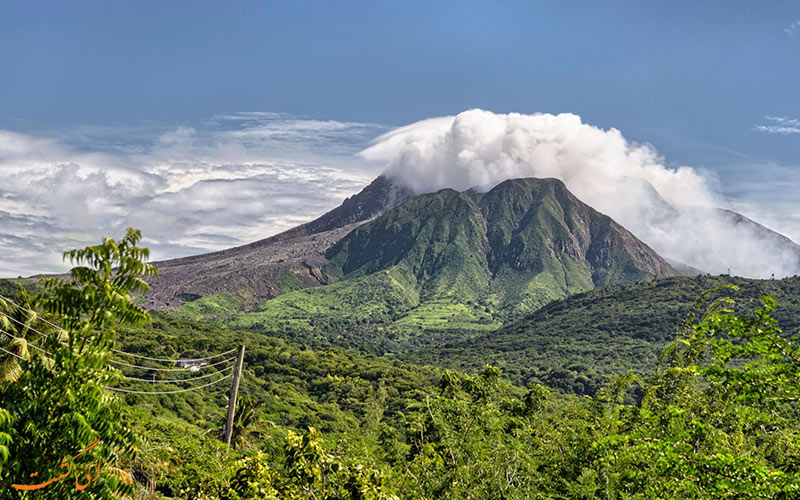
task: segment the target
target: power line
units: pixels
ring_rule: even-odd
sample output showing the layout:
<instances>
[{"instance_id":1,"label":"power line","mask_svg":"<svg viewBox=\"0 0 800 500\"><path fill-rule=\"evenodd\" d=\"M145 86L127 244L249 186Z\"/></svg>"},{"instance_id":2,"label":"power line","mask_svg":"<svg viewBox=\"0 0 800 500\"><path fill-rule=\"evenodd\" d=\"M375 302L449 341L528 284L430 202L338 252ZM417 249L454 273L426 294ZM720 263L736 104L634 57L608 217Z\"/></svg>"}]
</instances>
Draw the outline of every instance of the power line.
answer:
<instances>
[{"instance_id":1,"label":"power line","mask_svg":"<svg viewBox=\"0 0 800 500\"><path fill-rule=\"evenodd\" d=\"M0 328L0 332L4 333L12 338L25 341L27 345L44 353L50 356L54 356L52 354L45 350L33 344L26 339L21 337L18 337Z\"/></svg>"},{"instance_id":2,"label":"power line","mask_svg":"<svg viewBox=\"0 0 800 500\"><path fill-rule=\"evenodd\" d=\"M218 354L211 356L200 358L181 358L177 359L165 358L155 358L144 356L115 349L110 350L116 353L121 354L133 357L152 361L163 362L171 362L175 363L180 362L191 362L204 361L224 356L237 351L234 349Z\"/></svg>"},{"instance_id":3,"label":"power line","mask_svg":"<svg viewBox=\"0 0 800 500\"><path fill-rule=\"evenodd\" d=\"M0 329L0 332L5 334L12 338L25 341L27 345L44 353L50 356L55 356L51 353L41 348L24 338L16 336L7 331ZM177 362L191 362L215 358L234 351L234 350L207 358L189 359L185 359L173 360ZM170 369L160 369L156 368L140 367L141 368L146 368L150 370L165 371L189 371L193 369L192 367L181 369L172 368ZM211 365L201 366L200 369L212 367L226 362L222 361ZM132 367L136 366L113 360L108 360L111 362ZM208 375L191 379L184 379L187 380L195 380L201 378L206 378L210 375ZM137 379L133 377L125 377L128 379L150 381L146 379ZM226 361L230 361L236 358L232 357ZM226 371L230 368L227 368L220 371L221 372Z\"/></svg>"},{"instance_id":4,"label":"power line","mask_svg":"<svg viewBox=\"0 0 800 500\"><path fill-rule=\"evenodd\" d=\"M223 380L230 378L233 374L231 373L221 378L206 384L199 386L191 388L169 391L138 391L119 388L111 387L103 387L107 389L120 392L128 393L141 394L152 394L156 395L163 394L170 394L186 392L201 389L215 384Z\"/></svg>"},{"instance_id":5,"label":"power line","mask_svg":"<svg viewBox=\"0 0 800 500\"><path fill-rule=\"evenodd\" d=\"M237 349L232 349L216 355L198 358L183 358L177 359L148 357L111 348L112 352L150 361L175 363L180 362L192 362L205 361L224 356L231 353L236 352ZM49 321L37 312L23 307L18 304L4 295L0 294L0 298L4 299L21 310L30 313L36 318L53 327L59 330L64 330L63 328ZM47 338L49 336L31 326L25 324L1 311L0 314L7 317L13 321ZM144 368L140 366L125 364L127 366ZM117 364L124 364L121 361Z\"/></svg>"},{"instance_id":6,"label":"power line","mask_svg":"<svg viewBox=\"0 0 800 500\"><path fill-rule=\"evenodd\" d=\"M0 350L4 351L4 352L13 356L21 360L25 361L25 358L22 357L16 354L1 347L0 346Z\"/></svg>"},{"instance_id":7,"label":"power line","mask_svg":"<svg viewBox=\"0 0 800 500\"><path fill-rule=\"evenodd\" d=\"M1 311L0 310L0 315L4 316L18 324L41 335L46 338L48 338L48 335L25 323L20 321L13 317Z\"/></svg>"},{"instance_id":8,"label":"power line","mask_svg":"<svg viewBox=\"0 0 800 500\"><path fill-rule=\"evenodd\" d=\"M1 347L0 346L0 350L17 358L21 360L31 362L31 360L30 359L26 359L16 354ZM55 373L53 369L47 366L44 366L44 368L53 373ZM6 333L8 332L3 332Z\"/></svg>"},{"instance_id":9,"label":"power line","mask_svg":"<svg viewBox=\"0 0 800 500\"><path fill-rule=\"evenodd\" d=\"M126 380L130 380L146 382L171 383L180 383L198 380L208 378L212 376L218 375L233 369L233 365L216 372L196 377L184 379L164 380L155 380L124 376ZM0 328L0 332L1 332L14 339L26 341L27 345L44 353L50 356L54 356L51 353L29 342L25 339L14 335ZM22 360L26 360L25 359L16 354L1 347L0 348L1 350ZM179 369L171 369L170 371L183 371ZM232 357L225 361L236 359ZM214 364L217 365L223 363L224 361ZM214 366L213 364L202 368Z\"/></svg>"},{"instance_id":10,"label":"power line","mask_svg":"<svg viewBox=\"0 0 800 500\"><path fill-rule=\"evenodd\" d=\"M112 352L150 361L175 363L184 362L191 363L205 361L221 357L236 351L234 349L215 355L199 358L172 359L148 357L111 348ZM110 363L133 368L143 369L151 371L193 371L209 368L232 361L237 357L232 357L209 365L180 368L156 368L137 365L109 359ZM177 393L200 389L217 383L234 375L232 373L215 381L197 387L173 391L142 392L110 387L106 389L127 393L168 394ZM37 312L21 306L14 301L0 294L1 298L23 311L30 313L36 318L58 330L63 330L63 328L49 321ZM214 373L182 380L159 380L158 383L179 383L203 379L226 372L234 367L230 366ZM48 335L0 311L2 315L48 339ZM26 341L28 345L46 354L53 356L51 353L25 340L1 329L0 331L13 338ZM156 382L150 380L133 377L124 377L128 380L134 380L148 382ZM0 348L5 352L23 360L23 358L10 351Z\"/></svg>"},{"instance_id":11,"label":"power line","mask_svg":"<svg viewBox=\"0 0 800 500\"><path fill-rule=\"evenodd\" d=\"M170 372L177 371L194 371L200 369L204 369L219 365L236 359L236 357L232 357L209 365L181 368L158 368L136 365L110 359L109 358L109 362L119 365L135 368L158 371L166 371Z\"/></svg>"},{"instance_id":12,"label":"power line","mask_svg":"<svg viewBox=\"0 0 800 500\"><path fill-rule=\"evenodd\" d=\"M217 375L225 372L231 370L234 366L230 366L221 370L201 376L197 377L184 379L166 380L156 380L143 378L129 377L125 376L124 378L127 380L131 380L152 383L176 383L185 382L203 379Z\"/></svg>"},{"instance_id":13,"label":"power line","mask_svg":"<svg viewBox=\"0 0 800 500\"><path fill-rule=\"evenodd\" d=\"M4 295L0 294L0 298L1 298L7 301L18 308L24 311L35 314L37 317L39 319L45 323L59 330L63 330L63 327L54 324L43 317L38 313L34 311L25 308L21 306L15 302Z\"/></svg>"}]
</instances>

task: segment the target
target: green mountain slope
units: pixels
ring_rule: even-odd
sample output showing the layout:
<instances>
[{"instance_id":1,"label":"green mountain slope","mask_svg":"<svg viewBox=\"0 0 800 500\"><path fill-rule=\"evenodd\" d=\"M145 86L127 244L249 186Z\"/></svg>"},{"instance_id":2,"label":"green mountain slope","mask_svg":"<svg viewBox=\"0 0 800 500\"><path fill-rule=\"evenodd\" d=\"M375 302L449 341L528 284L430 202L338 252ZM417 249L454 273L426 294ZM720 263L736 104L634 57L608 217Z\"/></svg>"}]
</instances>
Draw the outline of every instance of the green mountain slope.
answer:
<instances>
[{"instance_id":1,"label":"green mountain slope","mask_svg":"<svg viewBox=\"0 0 800 500\"><path fill-rule=\"evenodd\" d=\"M407 359L419 363L427 363L469 370L478 369L488 363L498 366L517 384L541 382L567 390L593 392L607 375L632 370L643 372L653 367L657 356L667 342L673 340L679 323L692 309L698 297L704 292L723 285L732 284L739 287L739 291L721 290L711 297L730 296L735 299L737 312L744 313L755 309L762 295L777 297L779 307L775 317L787 335L797 333L800 328L800 276L778 280L759 280L722 276L695 276L670 278L629 285L618 285L595 289L553 302L524 318L492 332L470 339L453 342L441 348L408 354Z\"/></svg>"},{"instance_id":2,"label":"green mountain slope","mask_svg":"<svg viewBox=\"0 0 800 500\"><path fill-rule=\"evenodd\" d=\"M491 296L505 313L504 318L512 318L537 309L551 300L577 292L614 283L629 283L652 277L672 276L676 274L661 257L610 218L599 213L573 196L559 180L521 179L502 183L479 200L489 228L488 236L492 250L488 258L494 277L491 284Z\"/></svg>"},{"instance_id":3,"label":"green mountain slope","mask_svg":"<svg viewBox=\"0 0 800 500\"><path fill-rule=\"evenodd\" d=\"M622 227L574 197L560 181L552 179L517 179L504 182L485 194L447 190L418 197L391 211L372 223L359 227L328 250L325 272L338 279L350 279L397 266L416 281L423 302L431 299L484 300L499 310L503 319L532 311L550 301L568 294L612 283L635 282L645 278L669 276L676 274L666 262Z\"/></svg>"},{"instance_id":4,"label":"green mountain slope","mask_svg":"<svg viewBox=\"0 0 800 500\"><path fill-rule=\"evenodd\" d=\"M433 194L419 196L370 223L356 229L326 252L327 262L323 269L328 274L338 279L351 279L394 267L401 269L402 273L415 281L423 299L451 297L462 300L477 299L490 278L486 257L490 250L486 235L486 224L477 205L468 195L447 189Z\"/></svg>"}]
</instances>

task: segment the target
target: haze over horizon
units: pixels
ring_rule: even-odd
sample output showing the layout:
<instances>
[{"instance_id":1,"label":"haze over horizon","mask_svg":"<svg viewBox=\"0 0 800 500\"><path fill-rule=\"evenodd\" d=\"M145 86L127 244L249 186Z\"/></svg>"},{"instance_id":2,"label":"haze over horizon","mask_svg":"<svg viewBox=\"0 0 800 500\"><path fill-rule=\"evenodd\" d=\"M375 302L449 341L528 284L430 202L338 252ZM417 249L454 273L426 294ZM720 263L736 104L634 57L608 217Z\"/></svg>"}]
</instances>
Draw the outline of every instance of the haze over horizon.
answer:
<instances>
[{"instance_id":1,"label":"haze over horizon","mask_svg":"<svg viewBox=\"0 0 800 500\"><path fill-rule=\"evenodd\" d=\"M0 52L0 173L0 277L65 270L60 252L97 241L101 235L119 236L127 225L141 228L156 260L217 250L267 237L323 214L381 173L391 159L355 155L374 148L378 137L476 108L502 114L575 116L581 124L606 132L617 129L622 141L652 155L665 173L687 167L693 176L691 195L745 215L800 242L800 208L795 195L800 182L800 104L793 84L800 75L796 60L800 45L800 3L788 1L757 7L745 2L643 6L587 5L570 13L551 4L497 3L375 5L363 2L258 5L245 3L209 17L210 6L189 2L118 4L88 1L77 7L56 2L0 5L0 43L12 49ZM612 215L614 207L595 207Z\"/></svg>"}]
</instances>

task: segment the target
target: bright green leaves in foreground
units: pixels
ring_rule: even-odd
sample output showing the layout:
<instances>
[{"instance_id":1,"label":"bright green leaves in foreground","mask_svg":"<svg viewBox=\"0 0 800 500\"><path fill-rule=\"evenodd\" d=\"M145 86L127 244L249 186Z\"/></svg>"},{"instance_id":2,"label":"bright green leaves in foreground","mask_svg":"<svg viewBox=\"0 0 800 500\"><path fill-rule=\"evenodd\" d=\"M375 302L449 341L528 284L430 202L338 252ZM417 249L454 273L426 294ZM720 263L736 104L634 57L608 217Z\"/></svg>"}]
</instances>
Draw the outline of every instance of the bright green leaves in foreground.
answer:
<instances>
[{"instance_id":1,"label":"bright green leaves in foreground","mask_svg":"<svg viewBox=\"0 0 800 500\"><path fill-rule=\"evenodd\" d=\"M634 407L617 406L620 432L597 440L594 445L596 470L614 493L635 494L633 498L797 498L800 494L800 426L796 404L800 395L798 345L795 340L782 337L771 314L775 309L775 301L765 296L762 307L750 316L733 315L726 307L730 301L717 301L699 324L688 325L682 335L664 354L667 361L644 387L642 401Z\"/></svg>"},{"instance_id":2,"label":"bright green leaves in foreground","mask_svg":"<svg viewBox=\"0 0 800 500\"><path fill-rule=\"evenodd\" d=\"M105 238L103 244L65 253L65 257L80 265L71 271L72 280L47 279L43 296L33 299L21 293L15 302L29 310L41 305L44 320L30 321L25 315L38 315L16 308L16 315L24 320L20 323L4 324L4 329L31 343L13 375L0 382L0 489L4 498L27 498L29 493L11 485L38 485L60 476L66 476L34 492L45 498L114 498L133 491L131 475L119 468L132 457L137 438L123 417L123 407L117 399L108 395L103 388L118 381L119 373L106 366L115 325L141 325L150 317L131 301L130 291L146 292L147 284L140 278L154 273L155 269L141 260L148 256L148 250L135 245L141 237L140 232L130 229L120 242ZM9 311L13 304L4 303L4 309ZM87 474L93 479L87 484Z\"/></svg>"},{"instance_id":3,"label":"bright green leaves in foreground","mask_svg":"<svg viewBox=\"0 0 800 500\"><path fill-rule=\"evenodd\" d=\"M762 307L749 316L733 315L728 308L731 299L716 300L701 318L689 317L676 341L665 352L658 371L641 383L632 375L621 377L592 398L548 396L544 388L534 387L523 397L503 396L514 392L500 381L497 370L489 368L478 377L444 375L440 394L430 396L407 414L406 440L409 446L405 461L394 463L401 494L412 498L710 498L800 498L800 421L796 405L800 397L800 348L795 339L784 338L771 315L776 302L764 297Z\"/></svg>"},{"instance_id":4,"label":"bright green leaves in foreground","mask_svg":"<svg viewBox=\"0 0 800 500\"><path fill-rule=\"evenodd\" d=\"M244 459L236 464L237 470L231 480L229 489L221 497L226 500L274 499L299 500L311 498L349 500L390 500L398 497L386 493L384 473L359 465L347 465L339 458L325 451L319 433L313 428L309 428L302 436L290 431L286 439L285 452L285 469L283 474L278 474L268 466L269 456L260 453Z\"/></svg>"},{"instance_id":5,"label":"bright green leaves in foreground","mask_svg":"<svg viewBox=\"0 0 800 500\"><path fill-rule=\"evenodd\" d=\"M776 302L764 297L763 306L750 315L734 315L727 308L729 300L717 300L701 318L689 317L676 341L666 350L658 371L641 383L633 375L622 377L592 398L548 396L543 388L533 387L524 397L502 396L512 391L498 380L496 370L489 368L480 377L443 376L440 395L432 395L408 414L406 461L394 463L402 496L419 498L800 498L800 421L796 405L800 397L800 347L796 341L782 336L771 315Z\"/></svg>"}]
</instances>

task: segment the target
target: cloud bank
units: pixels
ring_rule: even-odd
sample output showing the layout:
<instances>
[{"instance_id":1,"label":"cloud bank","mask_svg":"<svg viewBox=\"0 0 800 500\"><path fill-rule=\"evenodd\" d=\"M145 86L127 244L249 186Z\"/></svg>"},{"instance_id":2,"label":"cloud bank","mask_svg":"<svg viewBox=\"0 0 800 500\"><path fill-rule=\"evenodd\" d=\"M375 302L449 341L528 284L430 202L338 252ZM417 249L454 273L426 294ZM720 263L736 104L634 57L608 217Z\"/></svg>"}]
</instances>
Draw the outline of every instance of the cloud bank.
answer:
<instances>
[{"instance_id":1,"label":"cloud bank","mask_svg":"<svg viewBox=\"0 0 800 500\"><path fill-rule=\"evenodd\" d=\"M215 117L195 127L175 127L161 130L125 128L86 128L35 136L0 130L0 278L66 270L68 266L60 260L64 250L97 242L101 236L120 237L127 226L140 228L156 260L221 249L261 239L306 222L339 204L343 198L357 191L378 174L362 161L353 160L353 153L387 128L372 124L312 120L274 113L238 113Z\"/></svg>"},{"instance_id":2,"label":"cloud bank","mask_svg":"<svg viewBox=\"0 0 800 500\"><path fill-rule=\"evenodd\" d=\"M69 130L22 134L0 129L0 277L64 271L68 266L59 257L64 250L94 243L103 235L120 236L128 225L141 229L157 260L222 249L264 238L308 221L334 207L372 180L381 170L420 193L447 187L463 190L475 186L490 187L506 179L527 176L560 178L581 199L617 220L666 257L709 271L764 277L798 274L797 257L773 240L718 213L684 207L724 205L800 238L800 219L795 190L797 179L760 166L760 175L771 182L751 182L752 167L741 167L742 178L725 177L735 190L734 199L722 199L713 192L720 182L707 179L693 168L668 166L651 145L628 142L617 129L605 130L583 123L578 115L500 115L474 109L452 117L435 118L392 130L377 124L316 120L276 113L248 112L215 116L191 126L145 126L73 127ZM771 117L767 126L797 127L796 119Z\"/></svg>"},{"instance_id":3,"label":"cloud bank","mask_svg":"<svg viewBox=\"0 0 800 500\"><path fill-rule=\"evenodd\" d=\"M723 201L709 188L709 182L692 167L669 167L651 145L630 142L616 129L603 129L583 123L578 115L570 114L497 114L480 110L469 110L458 115L425 120L385 133L359 154L364 158L384 164L386 175L420 193L446 188L464 190L477 185L488 189L508 178L531 177L551 177L560 179L580 199L616 220L665 257L713 273L731 272L738 275L766 278L774 274L778 277L800 273L800 258L787 243L762 232L753 226L730 217L723 212L701 208L723 206Z\"/></svg>"}]
</instances>

